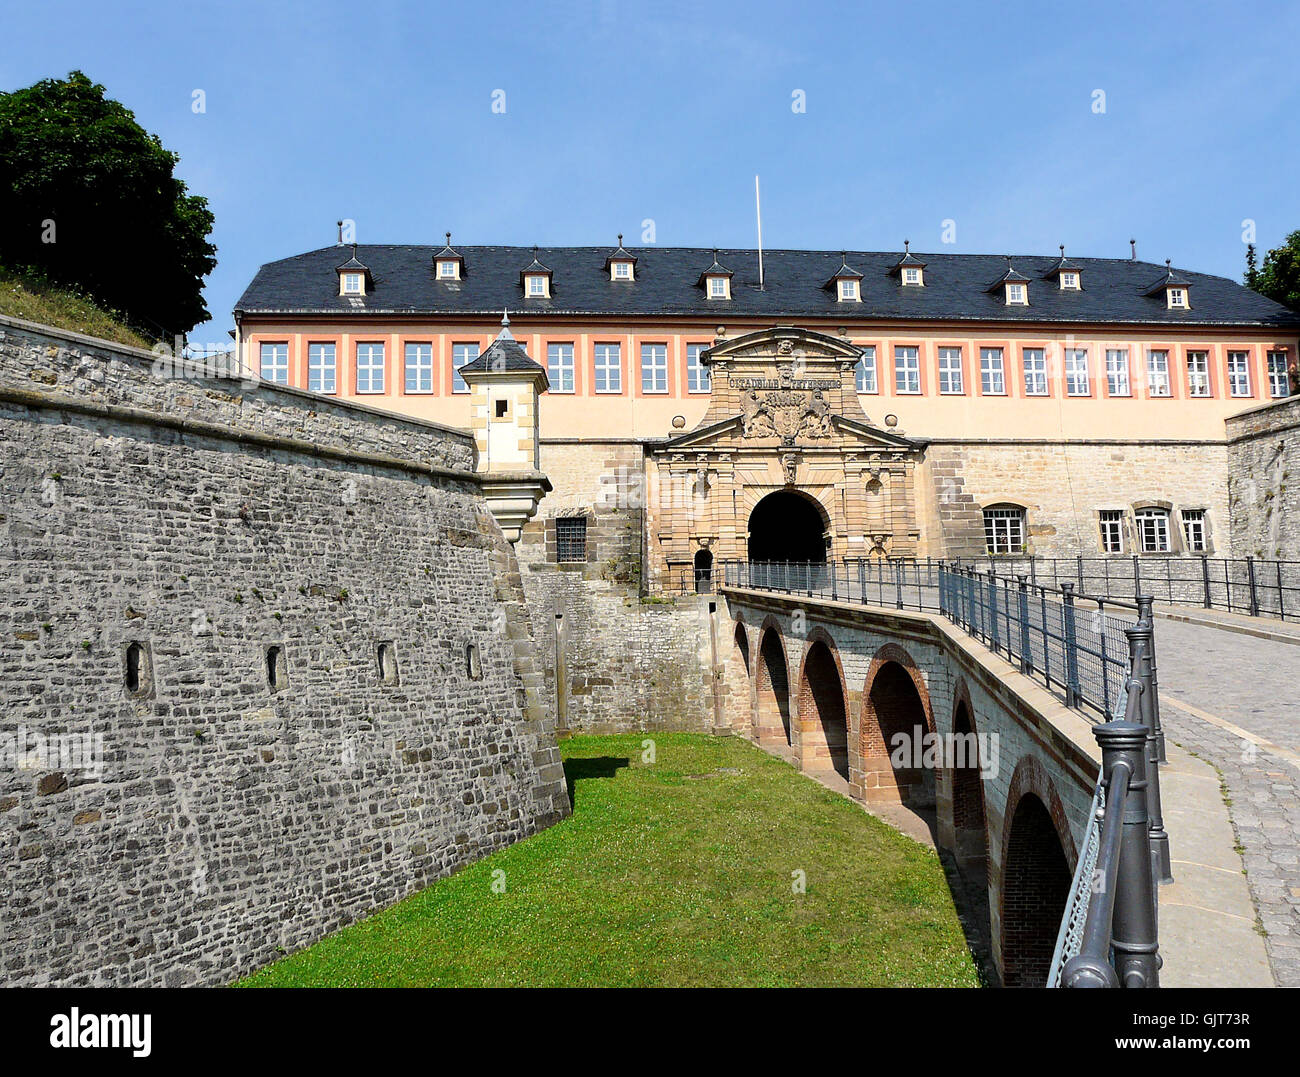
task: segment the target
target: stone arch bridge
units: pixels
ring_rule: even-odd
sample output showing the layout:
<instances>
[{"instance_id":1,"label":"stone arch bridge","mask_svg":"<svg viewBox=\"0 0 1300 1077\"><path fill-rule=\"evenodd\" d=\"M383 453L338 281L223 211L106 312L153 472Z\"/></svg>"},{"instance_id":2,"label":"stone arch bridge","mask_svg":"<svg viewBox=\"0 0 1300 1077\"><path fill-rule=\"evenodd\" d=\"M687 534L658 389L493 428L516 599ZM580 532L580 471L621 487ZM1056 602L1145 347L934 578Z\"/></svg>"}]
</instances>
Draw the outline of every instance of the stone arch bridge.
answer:
<instances>
[{"instance_id":1,"label":"stone arch bridge","mask_svg":"<svg viewBox=\"0 0 1300 1077\"><path fill-rule=\"evenodd\" d=\"M910 807L929 823L936 846L949 852L971 901L963 913L977 921L968 925L989 947L997 976L1007 987L1043 985L1087 823L1100 761L1089 722L1028 677L937 615L867 608L834 601L736 588L722 589L713 622L721 672L717 711L727 731L750 739L871 808Z\"/></svg>"}]
</instances>

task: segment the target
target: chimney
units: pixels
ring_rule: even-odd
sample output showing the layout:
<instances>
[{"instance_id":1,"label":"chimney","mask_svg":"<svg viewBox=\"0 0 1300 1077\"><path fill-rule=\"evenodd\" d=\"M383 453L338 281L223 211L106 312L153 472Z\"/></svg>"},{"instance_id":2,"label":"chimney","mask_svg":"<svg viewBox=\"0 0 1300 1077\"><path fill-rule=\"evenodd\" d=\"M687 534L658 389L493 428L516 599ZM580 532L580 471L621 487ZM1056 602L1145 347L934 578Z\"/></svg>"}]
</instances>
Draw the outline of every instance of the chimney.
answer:
<instances>
[{"instance_id":1,"label":"chimney","mask_svg":"<svg viewBox=\"0 0 1300 1077\"><path fill-rule=\"evenodd\" d=\"M341 219L337 221L337 245L343 245L343 222Z\"/></svg>"},{"instance_id":2,"label":"chimney","mask_svg":"<svg viewBox=\"0 0 1300 1077\"><path fill-rule=\"evenodd\" d=\"M1132 260L1136 260L1136 240L1131 238L1130 241L1131 250L1130 259Z\"/></svg>"}]
</instances>

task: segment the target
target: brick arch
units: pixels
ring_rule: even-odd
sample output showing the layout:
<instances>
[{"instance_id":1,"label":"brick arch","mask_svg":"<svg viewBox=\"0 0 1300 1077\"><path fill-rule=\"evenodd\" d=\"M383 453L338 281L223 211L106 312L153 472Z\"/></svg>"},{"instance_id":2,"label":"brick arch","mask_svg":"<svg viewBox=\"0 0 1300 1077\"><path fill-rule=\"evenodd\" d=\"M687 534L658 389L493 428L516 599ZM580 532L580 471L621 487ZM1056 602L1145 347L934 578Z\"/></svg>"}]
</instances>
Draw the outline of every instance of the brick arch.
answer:
<instances>
[{"instance_id":1,"label":"brick arch","mask_svg":"<svg viewBox=\"0 0 1300 1077\"><path fill-rule=\"evenodd\" d=\"M917 663L903 647L891 642L883 645L874 654L864 681L862 696L860 730L854 756L856 774L849 777L855 792L868 801L900 801L922 805L933 802L935 781L933 771L911 767L894 768L890 758L892 738L902 732L912 739L916 727L931 735L935 734L935 725L928 687Z\"/></svg>"},{"instance_id":2,"label":"brick arch","mask_svg":"<svg viewBox=\"0 0 1300 1077\"><path fill-rule=\"evenodd\" d=\"M769 614L760 627L758 634L759 645L754 656L756 675L755 734L759 744L789 747L792 738L791 721L791 704L788 656L779 622Z\"/></svg>"},{"instance_id":3,"label":"brick arch","mask_svg":"<svg viewBox=\"0 0 1300 1077\"><path fill-rule=\"evenodd\" d=\"M847 779L849 775L848 746L848 697L841 659L834 639L823 626L815 626L808 635L800 665L798 682L799 688L797 712L800 736L801 766L806 769L833 769Z\"/></svg>"},{"instance_id":4,"label":"brick arch","mask_svg":"<svg viewBox=\"0 0 1300 1077\"><path fill-rule=\"evenodd\" d=\"M724 685L726 694L725 709L728 728L742 735L752 736L754 728L754 653L749 628L743 617L738 615L733 622L733 631L725 665Z\"/></svg>"},{"instance_id":5,"label":"brick arch","mask_svg":"<svg viewBox=\"0 0 1300 1077\"><path fill-rule=\"evenodd\" d=\"M1043 986L1078 855L1059 795L1042 762L1030 755L1019 761L1011 779L1003 820L1001 871L999 883L1000 965L1004 986Z\"/></svg>"},{"instance_id":6,"label":"brick arch","mask_svg":"<svg viewBox=\"0 0 1300 1077\"><path fill-rule=\"evenodd\" d=\"M982 865L987 870L989 839L984 788L982 777L978 723L965 676L959 675L954 688L950 730L953 736L953 756L948 761L948 784L951 791L952 821L958 860L973 866ZM968 749L957 739L965 734L973 734L973 745Z\"/></svg>"}]
</instances>

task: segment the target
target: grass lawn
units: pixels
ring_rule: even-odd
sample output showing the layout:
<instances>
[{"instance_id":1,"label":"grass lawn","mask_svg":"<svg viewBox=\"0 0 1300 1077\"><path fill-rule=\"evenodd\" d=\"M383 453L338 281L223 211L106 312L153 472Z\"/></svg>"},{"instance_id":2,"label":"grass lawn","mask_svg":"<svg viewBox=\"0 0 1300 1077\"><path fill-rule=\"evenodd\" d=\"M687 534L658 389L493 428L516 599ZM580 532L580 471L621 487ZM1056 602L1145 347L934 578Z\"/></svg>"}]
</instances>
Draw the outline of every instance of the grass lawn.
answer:
<instances>
[{"instance_id":1,"label":"grass lawn","mask_svg":"<svg viewBox=\"0 0 1300 1077\"><path fill-rule=\"evenodd\" d=\"M792 986L796 985L979 986L938 857L742 739L664 733L572 738L561 745L575 804L573 816L553 828L483 859L398 904L257 972L242 983L249 986ZM643 763L641 743L651 736L658 759ZM505 893L490 889L495 869L505 871ZM806 874L806 893L793 892L796 871Z\"/></svg>"},{"instance_id":2,"label":"grass lawn","mask_svg":"<svg viewBox=\"0 0 1300 1077\"><path fill-rule=\"evenodd\" d=\"M0 267L0 314L146 349L150 348L150 342L123 324L117 316L98 307L93 301L31 276Z\"/></svg>"}]
</instances>

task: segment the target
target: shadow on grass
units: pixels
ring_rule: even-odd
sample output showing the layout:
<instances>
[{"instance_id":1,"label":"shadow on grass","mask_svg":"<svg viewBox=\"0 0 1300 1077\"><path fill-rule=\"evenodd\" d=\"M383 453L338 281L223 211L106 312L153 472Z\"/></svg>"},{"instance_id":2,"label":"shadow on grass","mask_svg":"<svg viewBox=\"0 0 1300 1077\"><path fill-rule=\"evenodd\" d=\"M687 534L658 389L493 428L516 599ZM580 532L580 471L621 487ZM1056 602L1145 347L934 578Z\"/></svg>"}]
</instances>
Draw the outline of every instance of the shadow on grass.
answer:
<instances>
[{"instance_id":1,"label":"shadow on grass","mask_svg":"<svg viewBox=\"0 0 1300 1077\"><path fill-rule=\"evenodd\" d=\"M609 779L615 777L618 770L630 766L630 760L625 757L583 757L565 759L564 764L567 788L570 804L576 807L575 794L576 782L592 779Z\"/></svg>"}]
</instances>

